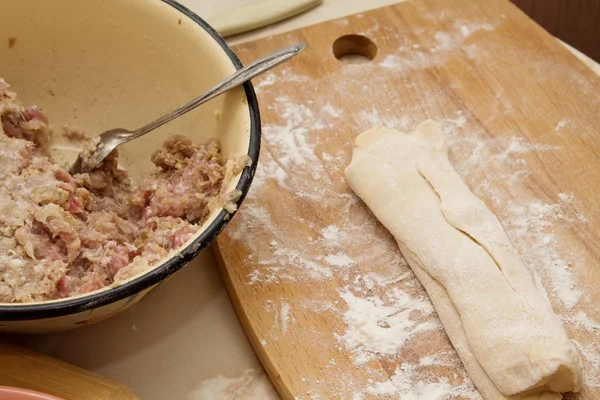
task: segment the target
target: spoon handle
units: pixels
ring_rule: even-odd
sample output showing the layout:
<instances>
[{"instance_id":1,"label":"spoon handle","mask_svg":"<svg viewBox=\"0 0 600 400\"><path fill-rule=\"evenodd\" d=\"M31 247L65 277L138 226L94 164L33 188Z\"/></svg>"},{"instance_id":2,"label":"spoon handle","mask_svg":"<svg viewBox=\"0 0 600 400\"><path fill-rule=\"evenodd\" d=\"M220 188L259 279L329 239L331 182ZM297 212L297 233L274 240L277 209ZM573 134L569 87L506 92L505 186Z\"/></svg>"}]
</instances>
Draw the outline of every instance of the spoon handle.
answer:
<instances>
[{"instance_id":1,"label":"spoon handle","mask_svg":"<svg viewBox=\"0 0 600 400\"><path fill-rule=\"evenodd\" d=\"M305 44L299 43L279 50L259 59L237 71L221 82L208 90L201 95L175 110L144 126L133 132L127 141L131 140L151 131L180 116L219 95L271 69L296 55L305 48Z\"/></svg>"}]
</instances>

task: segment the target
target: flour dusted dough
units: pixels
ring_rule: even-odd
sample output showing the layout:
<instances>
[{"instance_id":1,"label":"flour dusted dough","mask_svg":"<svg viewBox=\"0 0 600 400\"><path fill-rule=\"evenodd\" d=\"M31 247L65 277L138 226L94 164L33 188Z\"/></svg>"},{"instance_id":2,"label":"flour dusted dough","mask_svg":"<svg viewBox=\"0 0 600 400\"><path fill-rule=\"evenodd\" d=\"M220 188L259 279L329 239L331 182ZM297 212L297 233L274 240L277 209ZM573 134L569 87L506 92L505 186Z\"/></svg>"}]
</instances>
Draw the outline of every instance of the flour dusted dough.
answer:
<instances>
[{"instance_id":1,"label":"flour dusted dough","mask_svg":"<svg viewBox=\"0 0 600 400\"><path fill-rule=\"evenodd\" d=\"M447 157L443 135L437 123L426 120L410 135L383 128L375 128L357 136L351 164L346 169L346 179L352 189L368 206L379 220L395 237L402 253L427 291L446 331L472 380L487 400L506 399L548 400L562 398L559 393L579 390L581 383L578 357L559 319L554 313L547 299L539 292L498 220L469 189L454 170Z\"/></svg>"}]
</instances>

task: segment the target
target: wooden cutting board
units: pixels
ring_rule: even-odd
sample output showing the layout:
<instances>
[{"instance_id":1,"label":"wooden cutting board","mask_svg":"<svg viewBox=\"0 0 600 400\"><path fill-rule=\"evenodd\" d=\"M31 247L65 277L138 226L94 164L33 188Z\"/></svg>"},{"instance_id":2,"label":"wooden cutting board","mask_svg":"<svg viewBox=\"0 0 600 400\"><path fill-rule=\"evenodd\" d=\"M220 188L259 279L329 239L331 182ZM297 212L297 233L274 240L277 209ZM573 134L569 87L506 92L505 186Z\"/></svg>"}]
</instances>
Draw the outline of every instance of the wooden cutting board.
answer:
<instances>
[{"instance_id":1,"label":"wooden cutting board","mask_svg":"<svg viewBox=\"0 0 600 400\"><path fill-rule=\"evenodd\" d=\"M290 43L307 42L306 51L288 64L255 81L263 122L263 144L260 164L250 192L238 214L217 241L225 283L249 339L283 399L448 398L473 398L475 391L433 311L425 293L400 254L392 238L348 188L342 172L350 160L354 137L377 124L408 131L427 118L438 120L444 128L453 164L472 190L497 214L540 288L548 295L581 355L586 382L580 394L565 396L570 399L600 399L600 293L599 242L600 226L600 102L600 79L549 35L506 0L415 0L234 47L244 63ZM349 64L336 59L338 55L352 50L373 59L362 64Z\"/></svg>"},{"instance_id":2,"label":"wooden cutting board","mask_svg":"<svg viewBox=\"0 0 600 400\"><path fill-rule=\"evenodd\" d=\"M39 354L30 350L15 346L5 341L0 341L0 385L29 389L53 395L65 400L135 400L139 399L132 391L122 384L110 380L94 373L50 357Z\"/></svg>"}]
</instances>

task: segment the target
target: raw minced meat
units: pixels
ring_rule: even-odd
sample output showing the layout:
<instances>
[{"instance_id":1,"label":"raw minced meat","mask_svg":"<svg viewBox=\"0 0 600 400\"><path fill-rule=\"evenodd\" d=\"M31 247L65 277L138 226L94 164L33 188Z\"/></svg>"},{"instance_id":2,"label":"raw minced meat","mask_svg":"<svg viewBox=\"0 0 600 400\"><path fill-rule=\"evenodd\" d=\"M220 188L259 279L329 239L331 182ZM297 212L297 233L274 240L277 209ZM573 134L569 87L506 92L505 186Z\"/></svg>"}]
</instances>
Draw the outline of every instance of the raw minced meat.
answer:
<instances>
[{"instance_id":1,"label":"raw minced meat","mask_svg":"<svg viewBox=\"0 0 600 400\"><path fill-rule=\"evenodd\" d=\"M111 153L101 165L87 172L72 175L49 157L48 148L52 133L47 119L37 107L24 108L0 77L0 250L0 302L31 302L62 298L89 292L118 283L148 269L189 240L216 205L233 211L240 192L226 190L226 183L248 163L248 156L234 156L227 163L223 161L218 143L214 139L198 146L183 136L173 136L151 157L157 171L136 188L126 172L118 168L117 151Z\"/></svg>"}]
</instances>

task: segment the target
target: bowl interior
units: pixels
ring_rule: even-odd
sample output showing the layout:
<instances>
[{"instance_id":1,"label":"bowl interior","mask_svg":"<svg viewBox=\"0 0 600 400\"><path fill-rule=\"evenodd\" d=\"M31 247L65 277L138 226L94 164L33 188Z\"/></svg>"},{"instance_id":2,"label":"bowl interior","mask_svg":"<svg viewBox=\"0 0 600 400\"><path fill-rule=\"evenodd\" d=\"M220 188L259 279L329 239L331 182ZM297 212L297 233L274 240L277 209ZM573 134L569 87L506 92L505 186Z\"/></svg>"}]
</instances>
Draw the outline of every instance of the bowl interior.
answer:
<instances>
[{"instance_id":1,"label":"bowl interior","mask_svg":"<svg viewBox=\"0 0 600 400\"><path fill-rule=\"evenodd\" d=\"M162 0L56 0L50 1L20 0L0 2L0 11L3 21L0 27L0 76L9 83L25 105L39 105L49 117L55 130L53 154L56 159L70 163L75 159L77 148L59 135L64 125L97 133L114 127L137 128L187 102L235 71L235 67L222 46L192 19ZM154 169L149 157L169 135L182 132L197 143L217 137L226 157L234 153L247 154L250 141L250 111L244 90L240 86L147 135L120 148L121 163L137 181ZM206 221L196 237L218 216L218 209ZM238 175L228 186L233 190L239 181ZM14 40L13 46L6 45L10 37Z\"/></svg>"}]
</instances>

